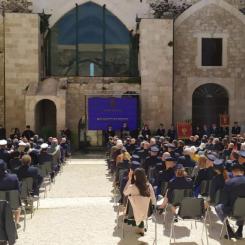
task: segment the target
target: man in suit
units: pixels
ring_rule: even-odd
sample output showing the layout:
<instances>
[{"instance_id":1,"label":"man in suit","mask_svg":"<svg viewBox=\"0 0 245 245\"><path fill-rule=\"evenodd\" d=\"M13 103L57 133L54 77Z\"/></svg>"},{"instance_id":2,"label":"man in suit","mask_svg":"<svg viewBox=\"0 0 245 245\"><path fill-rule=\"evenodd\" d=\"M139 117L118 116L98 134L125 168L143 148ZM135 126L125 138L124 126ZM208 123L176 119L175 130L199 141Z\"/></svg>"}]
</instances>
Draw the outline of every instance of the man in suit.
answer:
<instances>
[{"instance_id":1,"label":"man in suit","mask_svg":"<svg viewBox=\"0 0 245 245\"><path fill-rule=\"evenodd\" d=\"M35 195L39 195L39 189L41 184L43 180L43 177L40 176L38 168L33 166L30 166L31 162L32 161L30 156L28 155L24 155L21 160L21 167L18 169L17 174L19 180L21 181L26 178L30 177L33 178L33 194Z\"/></svg>"},{"instance_id":2,"label":"man in suit","mask_svg":"<svg viewBox=\"0 0 245 245\"><path fill-rule=\"evenodd\" d=\"M29 141L31 137L32 138L33 138L35 134L34 133L30 128L29 124L28 126L27 124L26 128L22 134L22 137L24 137L28 139Z\"/></svg>"},{"instance_id":3,"label":"man in suit","mask_svg":"<svg viewBox=\"0 0 245 245\"><path fill-rule=\"evenodd\" d=\"M233 177L226 182L224 188L224 198L221 204L220 204L215 207L217 214L222 221L224 221L227 216L231 214L233 207L235 202L238 197L245 197L245 181L244 170L244 166L238 163L232 166L232 171ZM241 239L243 235L242 233L243 231L244 220L237 220L237 224L238 228L236 232L234 232L229 223L227 219L226 224L228 233L228 237L226 234L225 237L226 239L231 238Z\"/></svg>"},{"instance_id":4,"label":"man in suit","mask_svg":"<svg viewBox=\"0 0 245 245\"><path fill-rule=\"evenodd\" d=\"M232 135L236 136L236 135L240 134L241 130L241 128L238 124L238 122L234 122L234 124L232 128Z\"/></svg>"},{"instance_id":5,"label":"man in suit","mask_svg":"<svg viewBox=\"0 0 245 245\"><path fill-rule=\"evenodd\" d=\"M114 137L115 136L115 132L110 124L109 126L108 126L106 131L103 131L104 138L104 142L106 145L109 141L109 137Z\"/></svg>"},{"instance_id":6,"label":"man in suit","mask_svg":"<svg viewBox=\"0 0 245 245\"><path fill-rule=\"evenodd\" d=\"M159 128L157 129L156 134L158 136L165 136L165 129L163 124L161 123Z\"/></svg>"}]
</instances>

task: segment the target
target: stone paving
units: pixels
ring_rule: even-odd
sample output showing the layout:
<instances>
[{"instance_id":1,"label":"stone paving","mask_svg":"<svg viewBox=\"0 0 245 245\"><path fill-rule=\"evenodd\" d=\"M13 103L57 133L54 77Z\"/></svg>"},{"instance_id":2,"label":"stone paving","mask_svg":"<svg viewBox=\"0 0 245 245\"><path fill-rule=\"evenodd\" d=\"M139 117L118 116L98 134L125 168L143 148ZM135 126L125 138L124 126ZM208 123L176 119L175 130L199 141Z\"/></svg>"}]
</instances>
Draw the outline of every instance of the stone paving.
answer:
<instances>
[{"instance_id":1,"label":"stone paving","mask_svg":"<svg viewBox=\"0 0 245 245\"><path fill-rule=\"evenodd\" d=\"M41 196L40 208L35 213L33 219L28 214L26 231L18 230L19 234L19 238L16 245L113 245L142 245L153 244L155 231L153 222L150 219L148 223L149 228L144 237L140 237L134 233L134 229L130 227L125 227L125 236L122 240L121 229L116 229L116 208L113 207L112 192L112 182L106 171L106 166L104 160L100 159L73 159L65 166L61 175L57 176L56 181L46 199ZM178 222L176 225L176 244L183 245L206 245L205 235L201 241L201 224L197 224L197 230L195 224L188 221L189 222ZM220 244L229 245L234 244L241 245L245 245L244 240L238 242L232 241L219 240L219 234L221 227L221 223L217 221L216 215L212 214L212 225L208 228L209 236L209 245L216 245ZM158 217L157 222L157 228L158 244L169 244L169 235L170 231L169 226L170 215L168 215L166 229L164 229L161 223L162 217Z\"/></svg>"}]
</instances>

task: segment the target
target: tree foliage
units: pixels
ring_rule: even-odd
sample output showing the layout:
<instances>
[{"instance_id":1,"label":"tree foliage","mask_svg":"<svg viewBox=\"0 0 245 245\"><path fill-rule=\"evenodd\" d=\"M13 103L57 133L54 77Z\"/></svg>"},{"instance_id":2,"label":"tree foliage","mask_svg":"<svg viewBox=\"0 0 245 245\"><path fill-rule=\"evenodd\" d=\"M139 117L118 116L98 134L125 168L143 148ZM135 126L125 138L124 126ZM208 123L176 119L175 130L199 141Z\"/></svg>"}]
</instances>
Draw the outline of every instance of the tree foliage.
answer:
<instances>
[{"instance_id":1,"label":"tree foliage","mask_svg":"<svg viewBox=\"0 0 245 245\"><path fill-rule=\"evenodd\" d=\"M31 12L32 1L30 0L1 0L1 8L5 10L4 11L8 12L21 13L26 13Z\"/></svg>"},{"instance_id":2,"label":"tree foliage","mask_svg":"<svg viewBox=\"0 0 245 245\"><path fill-rule=\"evenodd\" d=\"M191 6L191 4L187 1L168 0L151 0L150 3L150 7L152 8L154 17L157 18L161 18L168 17L175 18Z\"/></svg>"}]
</instances>

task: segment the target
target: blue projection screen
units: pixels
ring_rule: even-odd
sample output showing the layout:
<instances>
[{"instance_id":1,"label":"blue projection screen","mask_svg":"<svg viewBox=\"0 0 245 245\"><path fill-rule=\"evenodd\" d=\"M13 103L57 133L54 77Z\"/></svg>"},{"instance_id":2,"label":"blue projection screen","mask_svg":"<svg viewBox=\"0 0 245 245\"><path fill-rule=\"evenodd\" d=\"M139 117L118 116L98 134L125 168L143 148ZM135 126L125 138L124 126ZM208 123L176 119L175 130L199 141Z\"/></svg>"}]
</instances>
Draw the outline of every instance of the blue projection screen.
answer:
<instances>
[{"instance_id":1,"label":"blue projection screen","mask_svg":"<svg viewBox=\"0 0 245 245\"><path fill-rule=\"evenodd\" d=\"M138 109L138 99L134 97L114 98L102 98L95 97L91 98L88 98L88 130L106 130L109 125L113 126L113 130L120 130L122 126L123 122L127 122L130 131L137 129Z\"/></svg>"}]
</instances>

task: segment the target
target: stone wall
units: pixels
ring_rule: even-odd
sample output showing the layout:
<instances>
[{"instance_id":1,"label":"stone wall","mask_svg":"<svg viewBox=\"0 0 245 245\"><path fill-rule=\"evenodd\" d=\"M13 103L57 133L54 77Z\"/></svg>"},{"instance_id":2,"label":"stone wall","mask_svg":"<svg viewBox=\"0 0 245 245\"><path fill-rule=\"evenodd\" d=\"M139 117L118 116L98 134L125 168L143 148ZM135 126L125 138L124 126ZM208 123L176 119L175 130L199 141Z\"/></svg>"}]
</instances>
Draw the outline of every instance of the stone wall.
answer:
<instances>
[{"instance_id":1,"label":"stone wall","mask_svg":"<svg viewBox=\"0 0 245 245\"><path fill-rule=\"evenodd\" d=\"M12 13L6 13L5 22L5 60L6 94L6 123L7 132L10 133L11 129L17 127L22 131L25 127L26 122L25 115L25 92L30 84L34 83L38 83L39 79L39 16L34 14Z\"/></svg>"},{"instance_id":2,"label":"stone wall","mask_svg":"<svg viewBox=\"0 0 245 245\"><path fill-rule=\"evenodd\" d=\"M3 18L1 14L0 17L0 124L4 125L4 39L3 22Z\"/></svg>"},{"instance_id":3,"label":"stone wall","mask_svg":"<svg viewBox=\"0 0 245 245\"><path fill-rule=\"evenodd\" d=\"M232 121L238 120L241 123L245 123L245 111L240 109L245 107L245 16L222 1L208 1L210 3L194 12L194 6L188 10L190 11L183 14L185 19L181 16L177 19L175 29L175 59L174 63L175 69L174 104L175 122L192 119L192 94L197 87L206 83L216 83L224 87L229 92L229 113ZM224 66L217 68L210 68L200 67L200 41L202 36L217 37L224 37Z\"/></svg>"},{"instance_id":4,"label":"stone wall","mask_svg":"<svg viewBox=\"0 0 245 245\"><path fill-rule=\"evenodd\" d=\"M149 124L150 128L156 129L160 123L164 123L165 127L168 128L172 122L172 104L173 66L173 21L164 19L142 19L140 25L140 61L141 79L142 83L141 87L142 121Z\"/></svg>"}]
</instances>

